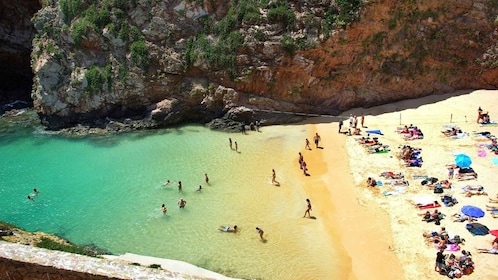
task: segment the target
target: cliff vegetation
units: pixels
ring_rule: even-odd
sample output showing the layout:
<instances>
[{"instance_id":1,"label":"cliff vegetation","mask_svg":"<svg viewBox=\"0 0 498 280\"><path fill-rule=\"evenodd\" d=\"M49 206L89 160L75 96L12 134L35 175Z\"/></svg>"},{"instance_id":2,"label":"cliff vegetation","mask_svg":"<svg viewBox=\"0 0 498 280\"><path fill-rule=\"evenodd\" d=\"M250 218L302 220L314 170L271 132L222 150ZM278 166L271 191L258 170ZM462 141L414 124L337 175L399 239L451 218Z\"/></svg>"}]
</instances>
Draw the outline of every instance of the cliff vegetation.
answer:
<instances>
[{"instance_id":1,"label":"cliff vegetation","mask_svg":"<svg viewBox=\"0 0 498 280\"><path fill-rule=\"evenodd\" d=\"M33 21L36 31L30 63L35 74L32 96L34 104L44 124L53 130L81 124L92 126L105 126L115 120L120 120L117 131L121 125L139 129L166 126L189 121L212 122L213 126L228 126L234 122L263 119L270 123L296 120L259 111L263 109L296 112L334 114L353 107L366 107L398 100L465 89L498 89L498 2L490 0L473 1L467 0L429 1L418 0L314 0L304 1L282 0L86 0L44 0L42 9L35 14Z\"/></svg>"}]
</instances>

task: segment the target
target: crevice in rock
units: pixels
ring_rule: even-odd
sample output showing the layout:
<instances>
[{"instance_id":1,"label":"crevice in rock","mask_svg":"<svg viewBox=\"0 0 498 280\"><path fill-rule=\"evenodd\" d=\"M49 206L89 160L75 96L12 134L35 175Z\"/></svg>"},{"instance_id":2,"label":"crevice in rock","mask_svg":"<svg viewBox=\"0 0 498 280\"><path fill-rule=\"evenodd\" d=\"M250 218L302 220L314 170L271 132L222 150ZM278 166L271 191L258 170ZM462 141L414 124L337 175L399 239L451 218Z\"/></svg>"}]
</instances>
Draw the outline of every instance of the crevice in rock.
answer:
<instances>
[{"instance_id":1,"label":"crevice in rock","mask_svg":"<svg viewBox=\"0 0 498 280\"><path fill-rule=\"evenodd\" d=\"M0 0L0 114L9 109L32 106L31 92L33 81L33 75L30 63L31 58L32 42L35 32L31 19L36 12L41 8L41 3L37 0L21 0L17 1L5 0Z\"/></svg>"}]
</instances>

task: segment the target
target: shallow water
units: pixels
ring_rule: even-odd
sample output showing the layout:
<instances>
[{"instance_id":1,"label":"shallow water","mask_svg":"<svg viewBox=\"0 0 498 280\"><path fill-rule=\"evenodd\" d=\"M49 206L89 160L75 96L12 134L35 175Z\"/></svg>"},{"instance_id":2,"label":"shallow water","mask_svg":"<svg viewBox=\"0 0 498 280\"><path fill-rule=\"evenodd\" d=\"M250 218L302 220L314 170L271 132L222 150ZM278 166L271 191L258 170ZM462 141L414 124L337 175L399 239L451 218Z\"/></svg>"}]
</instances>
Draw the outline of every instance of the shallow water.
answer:
<instances>
[{"instance_id":1,"label":"shallow water","mask_svg":"<svg viewBox=\"0 0 498 280\"><path fill-rule=\"evenodd\" d=\"M117 254L128 252L185 261L229 276L250 279L319 279L344 278L340 255L319 221L301 218L306 205L302 183L295 178L301 175L296 167L297 153L308 133L304 126L263 127L262 132L250 132L246 135L213 131L195 124L177 128L107 136L72 139L38 132L33 127L0 129L0 220L12 223L30 231L41 231L58 235L80 245L93 244ZM240 231L235 234L218 231L219 226L238 224ZM271 184L271 168L276 170L280 188ZM255 230L256 225L265 229L266 241L261 241ZM228 137L238 142L239 152L229 149ZM179 209L176 204L180 197L187 201L186 209ZM33 202L27 199L35 187L40 191ZM166 203L168 210L166 216L161 213L161 203ZM178 192L177 181L182 181L184 191ZM210 184L204 183L204 172L209 174ZM167 179L174 181L171 185L163 186ZM203 191L195 191L200 184Z\"/></svg>"}]
</instances>

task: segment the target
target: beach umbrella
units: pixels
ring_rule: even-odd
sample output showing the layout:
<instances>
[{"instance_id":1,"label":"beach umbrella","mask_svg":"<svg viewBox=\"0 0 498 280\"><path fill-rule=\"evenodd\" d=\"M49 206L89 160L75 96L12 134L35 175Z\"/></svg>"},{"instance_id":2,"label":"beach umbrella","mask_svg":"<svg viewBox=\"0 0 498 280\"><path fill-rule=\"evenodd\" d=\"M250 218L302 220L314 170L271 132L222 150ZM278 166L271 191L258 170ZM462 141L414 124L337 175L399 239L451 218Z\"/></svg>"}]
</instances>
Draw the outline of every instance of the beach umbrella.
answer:
<instances>
[{"instance_id":1,"label":"beach umbrella","mask_svg":"<svg viewBox=\"0 0 498 280\"><path fill-rule=\"evenodd\" d=\"M464 154L457 154L455 158L455 164L459 167L464 168L468 168L472 164L472 160L471 159L468 155Z\"/></svg>"},{"instance_id":2,"label":"beach umbrella","mask_svg":"<svg viewBox=\"0 0 498 280\"><path fill-rule=\"evenodd\" d=\"M498 237L498 230L490 230L489 233L490 234L494 236Z\"/></svg>"},{"instance_id":3,"label":"beach umbrella","mask_svg":"<svg viewBox=\"0 0 498 280\"><path fill-rule=\"evenodd\" d=\"M462 207L461 211L463 214L472 218L480 218L484 216L485 214L483 210L478 207L469 205L467 205Z\"/></svg>"}]
</instances>

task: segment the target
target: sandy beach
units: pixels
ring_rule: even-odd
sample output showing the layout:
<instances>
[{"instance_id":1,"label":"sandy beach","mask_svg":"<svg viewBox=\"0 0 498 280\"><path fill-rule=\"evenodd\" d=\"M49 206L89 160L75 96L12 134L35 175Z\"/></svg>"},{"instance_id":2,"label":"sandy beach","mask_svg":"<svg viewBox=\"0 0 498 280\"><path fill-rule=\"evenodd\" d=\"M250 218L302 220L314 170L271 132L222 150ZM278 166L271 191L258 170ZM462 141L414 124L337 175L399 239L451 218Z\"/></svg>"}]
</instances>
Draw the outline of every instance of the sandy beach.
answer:
<instances>
[{"instance_id":1,"label":"sandy beach","mask_svg":"<svg viewBox=\"0 0 498 280\"><path fill-rule=\"evenodd\" d=\"M338 133L337 119L319 118L308 121L314 122L310 140L317 131L321 135L323 150L302 151L312 176L303 178L307 183L306 193L313 203L314 213L325 224L329 232L340 235L331 237L341 241L351 259L351 274L349 279L439 279L443 277L433 270L437 251L432 243L426 241L421 235L425 232L438 231L443 225L451 235L459 235L466 240L460 251L444 253L460 256L462 250L470 251L475 262L474 279L496 279L496 255L478 253L477 248L490 248L493 235L473 236L465 227L466 223L452 221L452 215L459 212L463 205L472 205L485 209L489 197L496 198L498 178L494 175L498 167L489 159L498 157L482 146L487 141L473 136L475 132L488 131L498 136L498 126L482 127L476 123L478 106L490 114L492 120L498 119L498 91L479 90L475 91L431 96L414 100L409 100L366 109L360 108L346 112L341 116L345 120L343 131L350 125L346 119L350 114L365 115L365 130L381 130L384 135L377 135L380 142L390 147L391 152L382 154L370 154L355 139L362 136L348 136ZM472 166L478 174L478 180L461 181L451 178L452 189L445 189L444 194L452 194L460 202L452 207L437 208L446 216L439 225L421 221L419 214L425 212L411 203L414 197L431 196L440 202L440 194L435 194L427 186L423 186L417 176L432 176L442 180L448 177L446 164L454 164L454 156L463 152L472 158ZM422 149L423 167L406 167L398 157L400 145L408 145ZM402 172L410 184L398 192L379 176L384 171ZM395 129L411 124L418 126L423 132L425 138L408 141ZM461 188L467 185L482 185L488 194L467 197ZM442 132L449 125L457 126L468 135L458 139L445 136ZM498 228L498 221L487 212L485 216L477 221L492 230ZM383 186L368 188L365 183L368 176L383 181ZM478 157L478 151L486 150L486 156ZM362 135L367 136L363 130Z\"/></svg>"}]
</instances>

